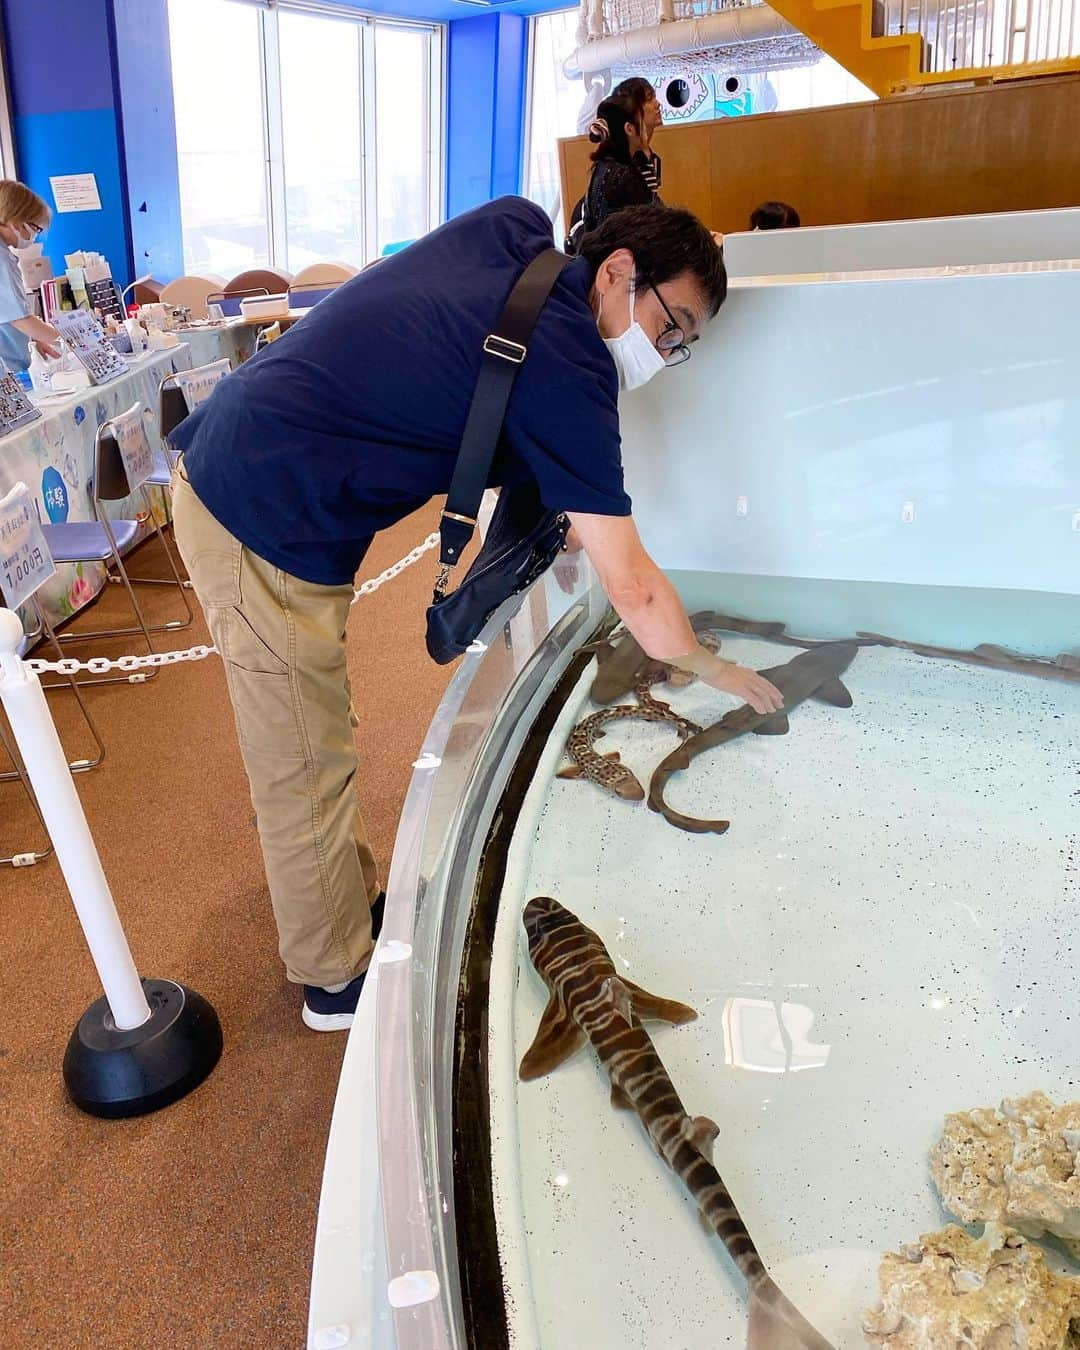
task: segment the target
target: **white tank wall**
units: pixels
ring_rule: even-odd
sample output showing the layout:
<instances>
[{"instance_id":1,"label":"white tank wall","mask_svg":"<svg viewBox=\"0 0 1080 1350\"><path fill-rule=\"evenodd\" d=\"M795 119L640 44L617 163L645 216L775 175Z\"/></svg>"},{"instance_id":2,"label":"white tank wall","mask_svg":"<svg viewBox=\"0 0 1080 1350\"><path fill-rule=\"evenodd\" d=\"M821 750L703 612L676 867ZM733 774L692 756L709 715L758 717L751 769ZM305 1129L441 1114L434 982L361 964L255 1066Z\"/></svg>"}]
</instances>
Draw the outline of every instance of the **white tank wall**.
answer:
<instances>
[{"instance_id":1,"label":"white tank wall","mask_svg":"<svg viewBox=\"0 0 1080 1350\"><path fill-rule=\"evenodd\" d=\"M725 260L731 277L832 272L1067 259L1080 259L1080 208L949 217L728 234L725 239Z\"/></svg>"},{"instance_id":2,"label":"white tank wall","mask_svg":"<svg viewBox=\"0 0 1080 1350\"><path fill-rule=\"evenodd\" d=\"M664 372L621 404L627 484L646 545L665 568L819 578L1080 592L1080 269L865 282L767 283L735 289L685 366Z\"/></svg>"}]
</instances>

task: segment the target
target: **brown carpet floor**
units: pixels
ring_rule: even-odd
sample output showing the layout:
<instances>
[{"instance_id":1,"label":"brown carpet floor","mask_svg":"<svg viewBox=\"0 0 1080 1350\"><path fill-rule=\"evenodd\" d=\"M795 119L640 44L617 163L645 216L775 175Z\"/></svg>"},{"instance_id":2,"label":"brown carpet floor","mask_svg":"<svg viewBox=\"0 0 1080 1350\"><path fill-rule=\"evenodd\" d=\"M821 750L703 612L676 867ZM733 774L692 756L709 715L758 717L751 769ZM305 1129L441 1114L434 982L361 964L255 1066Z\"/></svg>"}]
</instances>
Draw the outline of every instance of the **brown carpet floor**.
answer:
<instances>
[{"instance_id":1,"label":"brown carpet floor","mask_svg":"<svg viewBox=\"0 0 1080 1350\"><path fill-rule=\"evenodd\" d=\"M183 1347L296 1347L304 1345L313 1239L325 1145L345 1036L311 1034L299 1022L300 990L285 981L220 661L212 659L165 670L146 686L107 686L87 696L108 748L104 766L75 780L140 973L179 979L211 999L224 1026L225 1056L209 1080L187 1099L154 1116L114 1123L91 1119L67 1103L60 1074L65 1044L80 1015L101 991L55 859L0 877L0 1346L46 1343L97 1350L160 1345ZM365 816L385 878L411 763L449 675L423 651L423 621L435 565L432 555L352 611L349 643ZM18 783L0 784L0 856L38 846L40 831ZM372 577L435 528L437 512L430 507L379 538L360 572ZM92 628L129 622L125 592L114 585L75 624ZM49 697L69 754L90 744L69 694ZM139 588L152 616L170 618L179 602L175 590ZM208 640L200 613L191 629L154 638L160 651ZM141 650L133 639L74 644L78 657ZM131 572L162 575L156 542L136 552Z\"/></svg>"}]
</instances>

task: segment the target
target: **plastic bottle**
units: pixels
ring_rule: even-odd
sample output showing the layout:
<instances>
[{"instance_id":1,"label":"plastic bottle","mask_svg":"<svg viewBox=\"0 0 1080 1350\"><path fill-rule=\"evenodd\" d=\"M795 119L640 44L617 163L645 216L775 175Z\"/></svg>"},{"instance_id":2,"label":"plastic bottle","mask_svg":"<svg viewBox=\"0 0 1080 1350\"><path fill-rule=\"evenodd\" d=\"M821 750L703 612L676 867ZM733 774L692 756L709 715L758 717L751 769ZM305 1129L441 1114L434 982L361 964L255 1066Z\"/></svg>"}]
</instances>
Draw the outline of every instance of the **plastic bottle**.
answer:
<instances>
[{"instance_id":1,"label":"plastic bottle","mask_svg":"<svg viewBox=\"0 0 1080 1350\"><path fill-rule=\"evenodd\" d=\"M143 351L146 345L146 335L138 319L133 316L125 320L124 327L131 341L133 355L138 355Z\"/></svg>"},{"instance_id":2,"label":"plastic bottle","mask_svg":"<svg viewBox=\"0 0 1080 1350\"><path fill-rule=\"evenodd\" d=\"M45 395L53 393L53 363L43 356L35 345L32 345L31 358L28 372L33 390L40 394Z\"/></svg>"}]
</instances>

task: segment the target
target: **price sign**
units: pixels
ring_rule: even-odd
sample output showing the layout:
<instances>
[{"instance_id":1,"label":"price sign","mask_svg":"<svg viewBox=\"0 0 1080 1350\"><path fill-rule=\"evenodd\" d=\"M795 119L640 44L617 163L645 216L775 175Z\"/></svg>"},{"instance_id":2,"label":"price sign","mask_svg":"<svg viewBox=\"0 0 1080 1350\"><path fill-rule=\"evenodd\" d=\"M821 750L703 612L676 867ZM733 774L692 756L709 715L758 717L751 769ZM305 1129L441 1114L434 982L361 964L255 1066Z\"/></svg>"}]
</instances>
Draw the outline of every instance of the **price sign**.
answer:
<instances>
[{"instance_id":1,"label":"price sign","mask_svg":"<svg viewBox=\"0 0 1080 1350\"><path fill-rule=\"evenodd\" d=\"M27 488L20 481L0 501L0 591L7 606L13 610L24 604L47 581L55 574L55 567Z\"/></svg>"},{"instance_id":2,"label":"price sign","mask_svg":"<svg viewBox=\"0 0 1080 1350\"><path fill-rule=\"evenodd\" d=\"M189 413L208 398L216 386L231 370L230 360L225 358L208 365L188 371L177 372L174 377L177 385L182 391Z\"/></svg>"},{"instance_id":3,"label":"price sign","mask_svg":"<svg viewBox=\"0 0 1080 1350\"><path fill-rule=\"evenodd\" d=\"M146 479L153 469L153 454L146 432L141 404L136 403L132 408L110 419L109 426L116 440L128 480L129 490L133 493Z\"/></svg>"}]
</instances>

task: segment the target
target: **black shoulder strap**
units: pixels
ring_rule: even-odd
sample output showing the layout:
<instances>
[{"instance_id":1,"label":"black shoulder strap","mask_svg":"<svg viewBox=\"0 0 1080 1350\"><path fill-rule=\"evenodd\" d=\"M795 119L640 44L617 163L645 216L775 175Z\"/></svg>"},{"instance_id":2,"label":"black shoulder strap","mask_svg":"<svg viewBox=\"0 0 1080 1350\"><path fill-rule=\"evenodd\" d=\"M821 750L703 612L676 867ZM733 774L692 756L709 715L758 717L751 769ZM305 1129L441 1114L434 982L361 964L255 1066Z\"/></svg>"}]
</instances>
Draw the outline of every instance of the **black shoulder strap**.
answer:
<instances>
[{"instance_id":1,"label":"black shoulder strap","mask_svg":"<svg viewBox=\"0 0 1080 1350\"><path fill-rule=\"evenodd\" d=\"M538 255L523 271L509 297L494 332L484 340L481 368L467 418L444 511L440 523L440 562L444 570L436 590L445 584L445 570L457 563L472 537L479 508L496 451L506 408L515 379L527 353L528 341L540 313L562 271L573 260L553 247Z\"/></svg>"}]
</instances>

